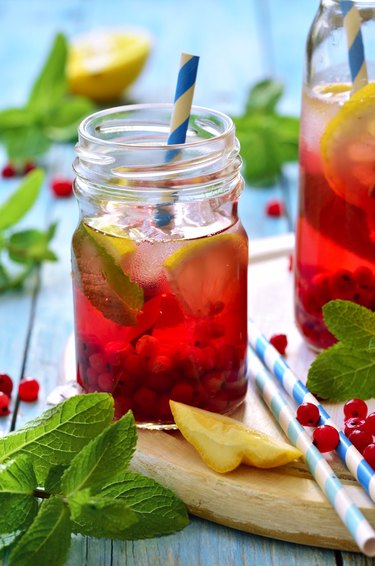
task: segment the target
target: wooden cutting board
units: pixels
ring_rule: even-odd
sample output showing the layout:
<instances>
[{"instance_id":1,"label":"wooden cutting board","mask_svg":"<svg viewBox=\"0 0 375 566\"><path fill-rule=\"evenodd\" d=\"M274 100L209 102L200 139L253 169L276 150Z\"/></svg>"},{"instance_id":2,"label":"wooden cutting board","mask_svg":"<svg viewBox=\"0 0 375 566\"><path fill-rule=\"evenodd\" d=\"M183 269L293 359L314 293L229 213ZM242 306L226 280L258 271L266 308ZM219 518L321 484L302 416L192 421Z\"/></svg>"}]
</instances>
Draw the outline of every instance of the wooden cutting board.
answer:
<instances>
[{"instance_id":1,"label":"wooden cutting board","mask_svg":"<svg viewBox=\"0 0 375 566\"><path fill-rule=\"evenodd\" d=\"M132 468L153 478L177 493L194 515L231 527L256 534L297 543L343 550L358 551L356 545L322 493L303 463L294 463L272 470L264 470L243 466L232 472L223 475L213 472L203 463L198 454L177 431L169 432L139 430L137 450L132 462ZM305 346L294 324L293 317L293 276L288 270L288 259L286 255L275 259L261 246L257 246L253 256L256 261L249 266L249 315L267 337L275 333L286 333L289 341L287 353L288 363L301 379L305 379L308 368L314 356ZM250 387L244 404L233 416L253 427L285 440L283 433L256 391ZM328 455L328 460L347 488L348 492L371 523L375 526L375 506L335 455ZM72 339L67 347L63 374L71 377L74 358ZM338 424L342 424L342 406L326 404L327 408ZM288 249L289 243L283 240L278 252L285 253ZM375 403L369 403L371 409L375 409Z\"/></svg>"}]
</instances>

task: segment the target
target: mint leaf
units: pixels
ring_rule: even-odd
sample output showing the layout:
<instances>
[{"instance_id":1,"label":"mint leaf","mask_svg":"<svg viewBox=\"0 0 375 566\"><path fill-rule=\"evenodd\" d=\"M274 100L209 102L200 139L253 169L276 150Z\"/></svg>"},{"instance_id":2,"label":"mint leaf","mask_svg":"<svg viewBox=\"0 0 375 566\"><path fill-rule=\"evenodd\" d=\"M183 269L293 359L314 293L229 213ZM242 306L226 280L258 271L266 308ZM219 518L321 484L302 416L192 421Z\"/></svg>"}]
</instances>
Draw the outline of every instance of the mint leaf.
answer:
<instances>
[{"instance_id":1,"label":"mint leaf","mask_svg":"<svg viewBox=\"0 0 375 566\"><path fill-rule=\"evenodd\" d=\"M4 551L12 547L17 543L19 538L23 535L24 530L23 532L19 530L8 534L0 534L0 556L4 555Z\"/></svg>"},{"instance_id":2,"label":"mint leaf","mask_svg":"<svg viewBox=\"0 0 375 566\"><path fill-rule=\"evenodd\" d=\"M29 210L35 202L39 194L44 178L44 172L40 169L35 169L28 174L23 180L17 190L13 193L9 199L0 206L0 230L3 230L17 223Z\"/></svg>"},{"instance_id":3,"label":"mint leaf","mask_svg":"<svg viewBox=\"0 0 375 566\"><path fill-rule=\"evenodd\" d=\"M37 482L32 464L25 458L17 458L19 459L10 461L0 467L0 533L11 533L17 530L22 529L30 524L38 510L38 505L37 501L33 495L33 491L37 486Z\"/></svg>"},{"instance_id":4,"label":"mint leaf","mask_svg":"<svg viewBox=\"0 0 375 566\"><path fill-rule=\"evenodd\" d=\"M28 109L40 116L44 116L50 112L61 99L66 91L66 85L65 68L67 57L67 46L64 34L58 33L55 38L52 47L45 63L31 90L27 106Z\"/></svg>"},{"instance_id":5,"label":"mint leaf","mask_svg":"<svg viewBox=\"0 0 375 566\"><path fill-rule=\"evenodd\" d=\"M323 313L324 319L328 327L332 334L345 345L351 348L363 350L369 350L375 352L375 312L349 301L339 300L334 300L326 304L323 308Z\"/></svg>"},{"instance_id":6,"label":"mint leaf","mask_svg":"<svg viewBox=\"0 0 375 566\"><path fill-rule=\"evenodd\" d=\"M126 540L128 539L128 531L138 520L136 514L122 501L103 497L101 494L91 495L90 490L84 490L76 493L68 497L68 502L72 518L74 522L73 527L74 532L78 532L85 535L101 538L112 538Z\"/></svg>"},{"instance_id":7,"label":"mint leaf","mask_svg":"<svg viewBox=\"0 0 375 566\"><path fill-rule=\"evenodd\" d=\"M123 476L121 480L114 482L101 489L100 493L103 497L116 500L122 500L137 516L139 520L130 527L127 533L128 537L134 539L144 538L168 534L175 532L185 527L189 521L185 505L171 490L162 486L155 481L151 479L134 472L127 471Z\"/></svg>"},{"instance_id":8,"label":"mint leaf","mask_svg":"<svg viewBox=\"0 0 375 566\"><path fill-rule=\"evenodd\" d=\"M35 263L32 262L27 264L21 272L15 276L11 277L5 270L3 266L0 265L0 293L8 290L18 290L22 288L22 286L28 277L29 277L36 267Z\"/></svg>"},{"instance_id":9,"label":"mint leaf","mask_svg":"<svg viewBox=\"0 0 375 566\"><path fill-rule=\"evenodd\" d=\"M307 387L316 395L325 399L329 399L337 401L344 401L356 397L366 400L375 396L375 353L371 351L350 349L339 343L320 353L311 366L308 373Z\"/></svg>"},{"instance_id":10,"label":"mint leaf","mask_svg":"<svg viewBox=\"0 0 375 566\"><path fill-rule=\"evenodd\" d=\"M30 260L38 263L44 260L55 261L57 260L57 256L53 251L49 249L48 244L51 238L51 227L46 231L42 231L34 229L29 229L13 233L8 240L6 247L10 258L14 261L20 263L30 262Z\"/></svg>"},{"instance_id":11,"label":"mint leaf","mask_svg":"<svg viewBox=\"0 0 375 566\"><path fill-rule=\"evenodd\" d=\"M25 108L9 108L4 110L0 111L0 132L9 128L22 128L34 124L35 119L32 113Z\"/></svg>"},{"instance_id":12,"label":"mint leaf","mask_svg":"<svg viewBox=\"0 0 375 566\"><path fill-rule=\"evenodd\" d=\"M27 455L33 463L38 480L41 481L45 479L51 466L58 465L69 465L72 459L91 439L96 437L113 420L113 399L109 394L101 393L92 393L73 397L46 411L39 417L29 422L22 428L0 439L0 463L16 457L22 454Z\"/></svg>"},{"instance_id":13,"label":"mint leaf","mask_svg":"<svg viewBox=\"0 0 375 566\"><path fill-rule=\"evenodd\" d=\"M44 121L44 132L51 140L59 142L69 141L73 141L77 139L78 131L78 127L83 118L95 111L96 107L94 103L90 99L79 96L71 96L62 100L51 115L47 115Z\"/></svg>"},{"instance_id":14,"label":"mint leaf","mask_svg":"<svg viewBox=\"0 0 375 566\"><path fill-rule=\"evenodd\" d=\"M20 539L10 555L9 562L9 566L29 566L32 564L39 566L63 566L70 546L71 530L71 526L68 509L60 499L54 497L42 503L40 511L27 531Z\"/></svg>"},{"instance_id":15,"label":"mint leaf","mask_svg":"<svg viewBox=\"0 0 375 566\"><path fill-rule=\"evenodd\" d=\"M62 495L63 493L61 485L62 479L64 473L68 468L68 466L58 465L60 466L52 466L49 471L47 476L44 482L44 488L47 493L54 495Z\"/></svg>"},{"instance_id":16,"label":"mint leaf","mask_svg":"<svg viewBox=\"0 0 375 566\"><path fill-rule=\"evenodd\" d=\"M280 83L270 79L266 79L259 82L250 90L246 104L245 113L257 112L261 111L270 112L275 110L277 104L283 95L284 89L283 85Z\"/></svg>"},{"instance_id":17,"label":"mint leaf","mask_svg":"<svg viewBox=\"0 0 375 566\"><path fill-rule=\"evenodd\" d=\"M3 132L1 136L2 141L5 146L10 161L22 164L29 159L34 159L44 154L51 147L51 142L38 125L34 124L20 128L10 129Z\"/></svg>"},{"instance_id":18,"label":"mint leaf","mask_svg":"<svg viewBox=\"0 0 375 566\"><path fill-rule=\"evenodd\" d=\"M135 449L137 437L133 414L129 411L125 416L104 430L98 437L94 439L78 453L64 474L62 481L62 489L64 494L69 495L85 488L91 488L92 490L96 487L104 485L118 476L123 475Z\"/></svg>"}]
</instances>

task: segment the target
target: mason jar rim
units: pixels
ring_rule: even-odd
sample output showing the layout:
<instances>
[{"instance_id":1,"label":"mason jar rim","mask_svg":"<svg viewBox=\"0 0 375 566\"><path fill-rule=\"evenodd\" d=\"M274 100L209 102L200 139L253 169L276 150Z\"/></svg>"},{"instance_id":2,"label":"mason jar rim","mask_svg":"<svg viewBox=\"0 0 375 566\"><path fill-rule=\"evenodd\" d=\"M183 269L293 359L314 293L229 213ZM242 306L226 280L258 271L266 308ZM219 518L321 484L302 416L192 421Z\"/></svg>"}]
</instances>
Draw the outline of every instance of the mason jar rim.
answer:
<instances>
[{"instance_id":1,"label":"mason jar rim","mask_svg":"<svg viewBox=\"0 0 375 566\"><path fill-rule=\"evenodd\" d=\"M222 112L203 106L193 105L191 109L191 113L196 112L208 113L221 119L225 128L223 132L216 134L209 138L194 140L187 140L182 144L167 144L163 143L157 144L149 144L145 143L139 144L129 143L122 141L117 141L113 139L107 140L94 135L89 129L93 122L101 118L109 117L114 114L135 111L160 110L172 110L174 105L171 103L144 103L140 104L133 104L114 107L98 111L86 117L80 124L78 130L79 134L85 141L104 145L117 146L129 149L146 150L164 149L181 149L181 146L192 146L197 147L211 142L209 141L217 141L225 137L234 132L234 122L229 116Z\"/></svg>"}]
</instances>

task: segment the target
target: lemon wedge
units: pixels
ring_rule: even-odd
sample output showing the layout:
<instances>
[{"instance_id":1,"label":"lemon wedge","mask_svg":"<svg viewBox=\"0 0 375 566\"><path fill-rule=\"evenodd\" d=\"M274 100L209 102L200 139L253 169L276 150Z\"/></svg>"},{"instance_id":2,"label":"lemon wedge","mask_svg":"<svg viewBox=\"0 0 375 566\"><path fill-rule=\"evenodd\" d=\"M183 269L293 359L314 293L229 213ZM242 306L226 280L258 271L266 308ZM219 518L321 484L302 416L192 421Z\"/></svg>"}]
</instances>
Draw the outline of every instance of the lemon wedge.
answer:
<instances>
[{"instance_id":1,"label":"lemon wedge","mask_svg":"<svg viewBox=\"0 0 375 566\"><path fill-rule=\"evenodd\" d=\"M203 238L187 244L181 247L164 261L164 266L169 285L173 292L178 297L186 312L195 316L208 316L214 312L217 304L230 301L225 299L230 295L238 300L239 292L237 288L245 278L240 276L242 270L246 272L248 260L247 239L241 234L222 234L207 238Z\"/></svg>"},{"instance_id":2,"label":"lemon wedge","mask_svg":"<svg viewBox=\"0 0 375 566\"><path fill-rule=\"evenodd\" d=\"M243 423L229 417L180 403L170 400L170 406L175 422L185 439L196 449L207 466L220 473L230 472L238 467L241 463L260 468L271 468L283 465L301 457L302 453L297 449L289 444L271 437L257 430L246 427Z\"/></svg>"},{"instance_id":3,"label":"lemon wedge","mask_svg":"<svg viewBox=\"0 0 375 566\"><path fill-rule=\"evenodd\" d=\"M106 29L92 31L78 37L72 43L69 49L67 72L69 87L72 93L86 96L98 102L111 100L121 97L123 92L140 74L150 53L151 43L149 35L143 31L126 31Z\"/></svg>"},{"instance_id":4,"label":"lemon wedge","mask_svg":"<svg viewBox=\"0 0 375 566\"><path fill-rule=\"evenodd\" d=\"M351 204L365 209L374 211L375 181L375 83L369 83L351 96L341 107L337 113L329 122L323 134L321 141L321 151L323 162L324 172L331 187L339 196ZM343 85L331 85L330 92L337 93L344 92L347 87Z\"/></svg>"}]
</instances>

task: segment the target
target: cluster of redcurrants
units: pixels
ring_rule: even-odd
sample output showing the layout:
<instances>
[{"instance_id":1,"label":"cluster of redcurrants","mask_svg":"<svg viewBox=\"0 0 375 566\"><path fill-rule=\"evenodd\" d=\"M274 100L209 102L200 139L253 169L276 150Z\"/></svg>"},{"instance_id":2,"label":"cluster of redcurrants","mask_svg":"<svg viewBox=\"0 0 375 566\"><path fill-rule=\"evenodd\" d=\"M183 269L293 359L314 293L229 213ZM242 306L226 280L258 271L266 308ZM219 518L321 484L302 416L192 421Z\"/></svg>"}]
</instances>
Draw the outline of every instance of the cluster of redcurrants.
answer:
<instances>
[{"instance_id":1,"label":"cluster of redcurrants","mask_svg":"<svg viewBox=\"0 0 375 566\"><path fill-rule=\"evenodd\" d=\"M9 403L10 405L10 399L13 389L13 382L10 376L4 373L0 373L0 416L3 417L10 414ZM37 380L28 376L20 382L18 388L18 397L20 401L29 402L33 402L37 400L39 392L39 384Z\"/></svg>"},{"instance_id":2,"label":"cluster of redcurrants","mask_svg":"<svg viewBox=\"0 0 375 566\"><path fill-rule=\"evenodd\" d=\"M372 439L375 434L375 412L368 414L368 408L366 402L360 399L355 398L346 402L344 406L344 433L350 441L363 456L370 465L375 469L375 444ZM313 436L313 441L317 448L322 452L329 452L335 449L339 443L339 433L335 428L329 425L318 426L314 431ZM310 403L302 403L297 410L297 419L301 425L316 427L320 418L319 408L315 405Z\"/></svg>"}]
</instances>

